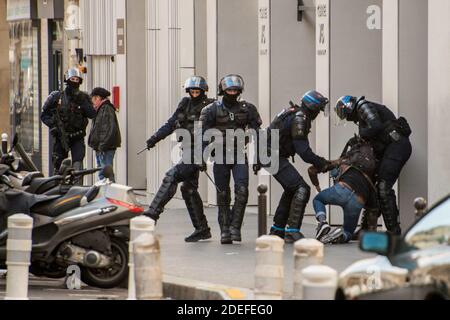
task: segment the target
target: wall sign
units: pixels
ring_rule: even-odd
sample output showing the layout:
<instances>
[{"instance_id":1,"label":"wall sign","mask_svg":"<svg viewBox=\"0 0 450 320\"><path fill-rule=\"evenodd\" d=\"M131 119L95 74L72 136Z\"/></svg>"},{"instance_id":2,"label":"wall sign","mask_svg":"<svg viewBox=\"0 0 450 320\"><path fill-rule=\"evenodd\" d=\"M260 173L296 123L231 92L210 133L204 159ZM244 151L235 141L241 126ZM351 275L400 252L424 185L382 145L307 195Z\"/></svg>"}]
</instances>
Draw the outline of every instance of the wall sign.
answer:
<instances>
[{"instance_id":1,"label":"wall sign","mask_svg":"<svg viewBox=\"0 0 450 320\"><path fill-rule=\"evenodd\" d=\"M36 1L28 0L7 0L7 21L28 20L32 19L36 17Z\"/></svg>"}]
</instances>

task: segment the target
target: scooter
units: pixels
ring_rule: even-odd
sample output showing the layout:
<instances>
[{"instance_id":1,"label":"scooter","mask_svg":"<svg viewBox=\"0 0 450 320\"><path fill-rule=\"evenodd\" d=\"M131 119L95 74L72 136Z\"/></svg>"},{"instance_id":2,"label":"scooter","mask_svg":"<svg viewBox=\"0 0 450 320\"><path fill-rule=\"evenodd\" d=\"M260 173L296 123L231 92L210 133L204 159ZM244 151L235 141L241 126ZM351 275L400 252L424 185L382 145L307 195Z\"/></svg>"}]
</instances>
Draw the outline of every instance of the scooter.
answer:
<instances>
[{"instance_id":1,"label":"scooter","mask_svg":"<svg viewBox=\"0 0 450 320\"><path fill-rule=\"evenodd\" d=\"M35 194L58 195L64 195L80 180L85 176L94 174L102 170L102 168L97 168L85 170L77 171L72 168L72 162L68 159L64 160L58 174L50 177L45 177L36 167L25 151L19 140L17 135L15 135L13 141L11 149L8 151L3 150L2 154L1 163L9 166L10 168L7 173L15 189L21 190ZM20 158L15 157L12 153L12 149L16 151ZM7 150L7 144L1 147Z\"/></svg>"},{"instance_id":2,"label":"scooter","mask_svg":"<svg viewBox=\"0 0 450 320\"><path fill-rule=\"evenodd\" d=\"M33 275L54 278L64 278L69 267L76 264L81 269L81 280L88 285L101 288L115 288L128 278L128 260L129 220L144 213L144 208L139 204L131 187L115 184L110 181L113 172L111 167L106 167L104 171L105 179L88 188L74 186L63 196L38 196L45 199L30 208L30 215L34 221L32 235L32 246L30 271ZM7 229L0 229L0 268L5 266L7 251L6 245L8 233ZM4 183L8 184L8 177L2 174L1 179Z\"/></svg>"}]
</instances>

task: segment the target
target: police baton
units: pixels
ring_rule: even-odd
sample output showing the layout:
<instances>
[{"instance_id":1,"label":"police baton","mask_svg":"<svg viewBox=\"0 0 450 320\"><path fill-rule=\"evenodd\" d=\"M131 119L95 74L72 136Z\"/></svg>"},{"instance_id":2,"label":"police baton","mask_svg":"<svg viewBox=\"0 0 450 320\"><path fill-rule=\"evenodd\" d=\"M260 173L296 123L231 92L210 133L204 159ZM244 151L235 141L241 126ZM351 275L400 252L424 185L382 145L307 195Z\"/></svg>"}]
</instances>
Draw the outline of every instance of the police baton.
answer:
<instances>
[{"instance_id":1,"label":"police baton","mask_svg":"<svg viewBox=\"0 0 450 320\"><path fill-rule=\"evenodd\" d=\"M208 173L209 172L205 171L204 172L208 178L215 187L218 192L220 193L222 192L218 187L212 178Z\"/></svg>"},{"instance_id":2,"label":"police baton","mask_svg":"<svg viewBox=\"0 0 450 320\"><path fill-rule=\"evenodd\" d=\"M139 155L148 150L150 149L146 148L144 149L138 153L136 154Z\"/></svg>"}]
</instances>

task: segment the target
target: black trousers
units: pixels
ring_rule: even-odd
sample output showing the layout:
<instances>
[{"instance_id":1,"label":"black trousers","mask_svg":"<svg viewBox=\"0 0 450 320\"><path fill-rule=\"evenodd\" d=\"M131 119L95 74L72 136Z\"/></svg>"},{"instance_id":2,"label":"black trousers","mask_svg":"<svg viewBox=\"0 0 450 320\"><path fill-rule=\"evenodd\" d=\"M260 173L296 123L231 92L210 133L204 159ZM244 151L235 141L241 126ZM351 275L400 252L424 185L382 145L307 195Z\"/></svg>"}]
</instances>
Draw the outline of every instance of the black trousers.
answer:
<instances>
[{"instance_id":1,"label":"black trousers","mask_svg":"<svg viewBox=\"0 0 450 320\"><path fill-rule=\"evenodd\" d=\"M84 138L78 138L73 140L69 140L69 144L72 160L72 162L83 162L85 156L86 148ZM54 144L53 151L53 163L55 171L59 170L63 161L68 157L68 152L64 150L59 139L56 139Z\"/></svg>"},{"instance_id":2,"label":"black trousers","mask_svg":"<svg viewBox=\"0 0 450 320\"><path fill-rule=\"evenodd\" d=\"M285 228L289 217L290 209L293 198L297 190L301 187L308 189L311 187L307 184L304 180L300 174L294 166L290 163L288 159L284 158L280 158L279 161L280 166L278 172L273 176L280 184L283 188L284 191L279 202L274 218L274 225L279 228ZM302 228L301 227L301 220L298 229Z\"/></svg>"}]
</instances>

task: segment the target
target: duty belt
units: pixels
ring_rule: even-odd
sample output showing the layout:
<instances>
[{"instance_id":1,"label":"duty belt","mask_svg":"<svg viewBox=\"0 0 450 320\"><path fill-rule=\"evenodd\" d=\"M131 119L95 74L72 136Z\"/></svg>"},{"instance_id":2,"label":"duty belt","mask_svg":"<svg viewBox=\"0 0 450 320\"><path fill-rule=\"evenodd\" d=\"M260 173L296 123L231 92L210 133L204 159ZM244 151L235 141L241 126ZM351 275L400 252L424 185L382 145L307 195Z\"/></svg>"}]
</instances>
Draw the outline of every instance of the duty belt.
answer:
<instances>
[{"instance_id":1,"label":"duty belt","mask_svg":"<svg viewBox=\"0 0 450 320\"><path fill-rule=\"evenodd\" d=\"M80 131L73 133L67 133L68 138L73 138L78 136L83 135L83 131L81 129Z\"/></svg>"}]
</instances>

